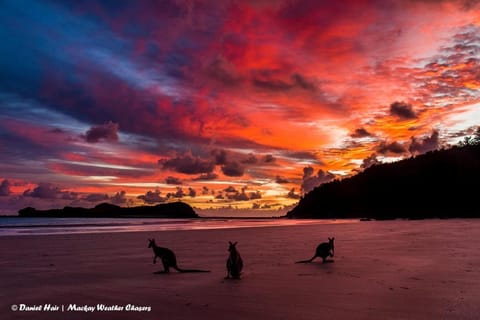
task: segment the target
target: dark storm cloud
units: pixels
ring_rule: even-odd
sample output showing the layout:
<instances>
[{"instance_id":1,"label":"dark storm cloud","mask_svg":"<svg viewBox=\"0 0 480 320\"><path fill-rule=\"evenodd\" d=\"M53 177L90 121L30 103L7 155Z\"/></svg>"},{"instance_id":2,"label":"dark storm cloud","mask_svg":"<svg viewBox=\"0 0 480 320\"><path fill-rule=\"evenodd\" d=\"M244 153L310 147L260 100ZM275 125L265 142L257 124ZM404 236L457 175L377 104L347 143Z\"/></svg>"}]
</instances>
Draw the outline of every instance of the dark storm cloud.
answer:
<instances>
[{"instance_id":1,"label":"dark storm cloud","mask_svg":"<svg viewBox=\"0 0 480 320\"><path fill-rule=\"evenodd\" d=\"M246 159L241 160L242 163L252 165L257 163L258 161L257 157L253 154L249 154Z\"/></svg>"},{"instance_id":2,"label":"dark storm cloud","mask_svg":"<svg viewBox=\"0 0 480 320\"><path fill-rule=\"evenodd\" d=\"M168 176L165 180L166 184L174 185L178 185L182 184L182 183L181 179L180 179L176 177Z\"/></svg>"},{"instance_id":3,"label":"dark storm cloud","mask_svg":"<svg viewBox=\"0 0 480 320\"><path fill-rule=\"evenodd\" d=\"M435 130L434 130L430 136L422 137L424 138L411 137L411 143L410 141L409 151L413 154L421 154L430 151L438 149L439 145L439 132Z\"/></svg>"},{"instance_id":4,"label":"dark storm cloud","mask_svg":"<svg viewBox=\"0 0 480 320\"><path fill-rule=\"evenodd\" d=\"M8 179L4 179L0 185L0 196L6 196L10 195L11 191L10 188L11 184Z\"/></svg>"},{"instance_id":5,"label":"dark storm cloud","mask_svg":"<svg viewBox=\"0 0 480 320\"><path fill-rule=\"evenodd\" d=\"M220 82L226 86L232 86L237 84L241 81L241 77L237 73L234 66L232 64L222 57L218 57L208 65L207 70L208 75L212 78Z\"/></svg>"},{"instance_id":6,"label":"dark storm cloud","mask_svg":"<svg viewBox=\"0 0 480 320\"><path fill-rule=\"evenodd\" d=\"M66 192L62 192L61 197L62 200L69 200L71 201L76 200L80 198L80 195L76 192L72 192L64 191Z\"/></svg>"},{"instance_id":7,"label":"dark storm cloud","mask_svg":"<svg viewBox=\"0 0 480 320\"><path fill-rule=\"evenodd\" d=\"M122 191L117 192L114 196L112 196L110 200L111 202L112 203L118 205L125 204L127 203L126 192L122 190Z\"/></svg>"},{"instance_id":8,"label":"dark storm cloud","mask_svg":"<svg viewBox=\"0 0 480 320\"><path fill-rule=\"evenodd\" d=\"M208 187L204 186L202 186L202 190L201 193L202 195L206 195L210 194L210 191Z\"/></svg>"},{"instance_id":9,"label":"dark storm cloud","mask_svg":"<svg viewBox=\"0 0 480 320\"><path fill-rule=\"evenodd\" d=\"M85 140L90 143L95 143L101 140L112 141L118 141L118 131L119 125L110 121L102 125L92 126L85 134Z\"/></svg>"},{"instance_id":10,"label":"dark storm cloud","mask_svg":"<svg viewBox=\"0 0 480 320\"><path fill-rule=\"evenodd\" d=\"M221 170L226 176L235 177L243 176L245 169L241 164L235 161L232 161L227 163L221 167Z\"/></svg>"},{"instance_id":11,"label":"dark storm cloud","mask_svg":"<svg viewBox=\"0 0 480 320\"><path fill-rule=\"evenodd\" d=\"M375 153L374 153L367 157L368 158L363 159L361 166L362 169L366 169L374 165L379 164L379 162L377 158Z\"/></svg>"},{"instance_id":12,"label":"dark storm cloud","mask_svg":"<svg viewBox=\"0 0 480 320\"><path fill-rule=\"evenodd\" d=\"M283 73L279 70L272 70L267 69L258 71L253 75L252 80L253 85L261 89L265 89L265 90L281 92L296 88L311 91L315 91L316 87L314 83L308 80L300 74L296 73L292 74L288 79L282 79Z\"/></svg>"},{"instance_id":13,"label":"dark storm cloud","mask_svg":"<svg viewBox=\"0 0 480 320\"><path fill-rule=\"evenodd\" d=\"M403 120L415 119L417 116L412 107L412 105L404 102L395 102L390 105L390 114L399 118Z\"/></svg>"},{"instance_id":14,"label":"dark storm cloud","mask_svg":"<svg viewBox=\"0 0 480 320\"><path fill-rule=\"evenodd\" d=\"M46 199L58 199L62 194L62 190L57 186L53 184L49 183L40 183L39 185L32 190L28 189L29 190L24 191L23 195L29 197L39 198Z\"/></svg>"},{"instance_id":15,"label":"dark storm cloud","mask_svg":"<svg viewBox=\"0 0 480 320\"><path fill-rule=\"evenodd\" d=\"M190 187L188 189L188 196L193 198L194 196L195 198L197 193L196 190Z\"/></svg>"},{"instance_id":16,"label":"dark storm cloud","mask_svg":"<svg viewBox=\"0 0 480 320\"><path fill-rule=\"evenodd\" d=\"M160 195L162 193L161 192L157 190L155 191L147 191L145 195L141 195L137 197L138 199L142 200L146 203L149 204L162 203L168 200Z\"/></svg>"},{"instance_id":17,"label":"dark storm cloud","mask_svg":"<svg viewBox=\"0 0 480 320\"><path fill-rule=\"evenodd\" d=\"M383 155L391 154L398 155L404 154L407 150L405 146L395 141L390 143L385 142L381 142L377 147L377 152Z\"/></svg>"},{"instance_id":18,"label":"dark storm cloud","mask_svg":"<svg viewBox=\"0 0 480 320\"><path fill-rule=\"evenodd\" d=\"M203 174L193 179L195 181L210 180L214 180L218 178L218 175L215 173L211 172L209 173Z\"/></svg>"},{"instance_id":19,"label":"dark storm cloud","mask_svg":"<svg viewBox=\"0 0 480 320\"><path fill-rule=\"evenodd\" d=\"M298 160L307 160L315 163L319 165L324 164L317 158L317 154L312 152L306 151L296 151L294 152L288 151L284 152L283 151L284 156L290 158Z\"/></svg>"},{"instance_id":20,"label":"dark storm cloud","mask_svg":"<svg viewBox=\"0 0 480 320\"><path fill-rule=\"evenodd\" d=\"M266 163L272 163L276 161L274 160L276 160L274 156L270 154L268 154L264 156L263 161Z\"/></svg>"},{"instance_id":21,"label":"dark storm cloud","mask_svg":"<svg viewBox=\"0 0 480 320\"><path fill-rule=\"evenodd\" d=\"M296 199L300 199L300 195L295 193L295 188L293 188L288 192L287 197L287 198Z\"/></svg>"},{"instance_id":22,"label":"dark storm cloud","mask_svg":"<svg viewBox=\"0 0 480 320\"><path fill-rule=\"evenodd\" d=\"M278 175L277 174L275 181L276 183L281 184L289 183L289 180L285 178Z\"/></svg>"},{"instance_id":23,"label":"dark storm cloud","mask_svg":"<svg viewBox=\"0 0 480 320\"><path fill-rule=\"evenodd\" d=\"M188 195L194 197L196 196L196 191L190 188L189 187L189 192L188 194L186 193L185 192L182 187L176 187L176 189L177 189L175 193L167 193L167 198L182 198Z\"/></svg>"},{"instance_id":24,"label":"dark storm cloud","mask_svg":"<svg viewBox=\"0 0 480 320\"><path fill-rule=\"evenodd\" d=\"M225 165L227 162L227 153L225 150L214 149L211 153L214 158L216 166L217 165Z\"/></svg>"},{"instance_id":25,"label":"dark storm cloud","mask_svg":"<svg viewBox=\"0 0 480 320\"><path fill-rule=\"evenodd\" d=\"M261 199L262 195L260 191L248 192L247 191L247 187L243 187L240 192L231 186L230 186L224 190L226 194L225 197L230 200L237 201L244 201Z\"/></svg>"},{"instance_id":26,"label":"dark storm cloud","mask_svg":"<svg viewBox=\"0 0 480 320\"><path fill-rule=\"evenodd\" d=\"M105 201L109 200L109 196L106 194L97 193L93 193L87 195L82 198L83 200L94 203L97 202Z\"/></svg>"},{"instance_id":27,"label":"dark storm cloud","mask_svg":"<svg viewBox=\"0 0 480 320\"><path fill-rule=\"evenodd\" d=\"M238 193L238 192L233 186L229 186L222 191L224 191L228 193Z\"/></svg>"},{"instance_id":28,"label":"dark storm cloud","mask_svg":"<svg viewBox=\"0 0 480 320\"><path fill-rule=\"evenodd\" d=\"M211 173L214 169L215 165L213 161L203 160L197 157L195 157L188 155L184 155L186 156L182 156L166 160L159 160L159 164L162 165L162 169L170 169L180 173L188 174L192 174Z\"/></svg>"},{"instance_id":29,"label":"dark storm cloud","mask_svg":"<svg viewBox=\"0 0 480 320\"><path fill-rule=\"evenodd\" d=\"M328 172L322 171L324 170L319 169L316 175L314 175L314 168L310 166L303 168L303 179L301 187L303 192L306 193L312 190L316 187L322 184L330 181L334 179L335 177L334 175Z\"/></svg>"},{"instance_id":30,"label":"dark storm cloud","mask_svg":"<svg viewBox=\"0 0 480 320\"><path fill-rule=\"evenodd\" d=\"M350 137L355 138L360 138L369 137L373 135L364 128L357 128L350 136Z\"/></svg>"}]
</instances>

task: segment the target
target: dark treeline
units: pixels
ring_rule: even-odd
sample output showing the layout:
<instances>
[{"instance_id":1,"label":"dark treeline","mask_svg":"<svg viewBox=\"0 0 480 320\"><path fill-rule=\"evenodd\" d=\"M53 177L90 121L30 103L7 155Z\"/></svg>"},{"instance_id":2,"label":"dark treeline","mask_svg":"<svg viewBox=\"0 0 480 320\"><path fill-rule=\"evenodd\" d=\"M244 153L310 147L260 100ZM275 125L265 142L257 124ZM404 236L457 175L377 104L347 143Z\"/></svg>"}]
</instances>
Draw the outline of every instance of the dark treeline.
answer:
<instances>
[{"instance_id":1,"label":"dark treeline","mask_svg":"<svg viewBox=\"0 0 480 320\"><path fill-rule=\"evenodd\" d=\"M341 180L336 180L317 187L302 198L297 206L286 215L290 218L364 218L382 219L405 218L414 219L433 218L480 217L480 208L479 203L480 193L479 183L480 179L480 144L429 152L419 156L392 163L373 166L354 176Z\"/></svg>"},{"instance_id":2,"label":"dark treeline","mask_svg":"<svg viewBox=\"0 0 480 320\"><path fill-rule=\"evenodd\" d=\"M182 202L171 202L173 203L160 204L153 206L121 207L107 203L103 203L98 205L93 208L71 207L65 207L62 209L36 210L35 208L29 207L19 210L19 217L87 217L92 218L103 217L101 218L110 217L115 218L119 217L166 218L197 218L198 216L190 205Z\"/></svg>"}]
</instances>

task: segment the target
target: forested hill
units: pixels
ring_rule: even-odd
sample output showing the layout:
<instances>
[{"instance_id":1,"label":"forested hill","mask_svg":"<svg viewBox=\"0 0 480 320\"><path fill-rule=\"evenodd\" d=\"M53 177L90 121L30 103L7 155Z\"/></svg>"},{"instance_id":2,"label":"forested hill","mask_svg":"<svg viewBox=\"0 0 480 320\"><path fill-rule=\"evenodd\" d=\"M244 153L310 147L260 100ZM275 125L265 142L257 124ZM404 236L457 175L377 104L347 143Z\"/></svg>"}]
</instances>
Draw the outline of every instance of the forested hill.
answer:
<instances>
[{"instance_id":1,"label":"forested hill","mask_svg":"<svg viewBox=\"0 0 480 320\"><path fill-rule=\"evenodd\" d=\"M317 187L302 198L297 206L286 215L290 218L367 218L382 219L405 218L417 219L428 218L480 217L480 144L434 151L419 156L392 163L373 166L354 176L341 180L336 180Z\"/></svg>"},{"instance_id":2,"label":"forested hill","mask_svg":"<svg viewBox=\"0 0 480 320\"><path fill-rule=\"evenodd\" d=\"M182 202L172 202L151 206L121 207L107 203L100 204L93 208L71 207L66 207L62 209L39 210L29 207L19 210L19 217L59 217L64 218L68 217L83 218L118 218L122 217L137 218L197 218L198 216L190 205Z\"/></svg>"}]
</instances>

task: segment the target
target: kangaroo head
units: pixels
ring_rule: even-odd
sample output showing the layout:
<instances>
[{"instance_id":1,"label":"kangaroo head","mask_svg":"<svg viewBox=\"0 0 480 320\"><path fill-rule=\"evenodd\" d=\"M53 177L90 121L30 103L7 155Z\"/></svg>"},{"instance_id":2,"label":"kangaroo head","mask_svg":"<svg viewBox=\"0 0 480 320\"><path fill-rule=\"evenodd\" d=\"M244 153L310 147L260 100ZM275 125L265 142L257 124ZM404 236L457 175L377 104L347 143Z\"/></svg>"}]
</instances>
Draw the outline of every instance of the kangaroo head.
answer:
<instances>
[{"instance_id":1,"label":"kangaroo head","mask_svg":"<svg viewBox=\"0 0 480 320\"><path fill-rule=\"evenodd\" d=\"M149 243L148 248L150 248L155 246L155 240L153 239L148 239Z\"/></svg>"},{"instance_id":2,"label":"kangaroo head","mask_svg":"<svg viewBox=\"0 0 480 320\"><path fill-rule=\"evenodd\" d=\"M229 247L228 251L231 252L236 252L236 248L237 242L233 243L229 241Z\"/></svg>"},{"instance_id":3,"label":"kangaroo head","mask_svg":"<svg viewBox=\"0 0 480 320\"><path fill-rule=\"evenodd\" d=\"M332 254L334 254L334 242L335 238L333 236L332 238L328 237L330 247L331 247Z\"/></svg>"}]
</instances>

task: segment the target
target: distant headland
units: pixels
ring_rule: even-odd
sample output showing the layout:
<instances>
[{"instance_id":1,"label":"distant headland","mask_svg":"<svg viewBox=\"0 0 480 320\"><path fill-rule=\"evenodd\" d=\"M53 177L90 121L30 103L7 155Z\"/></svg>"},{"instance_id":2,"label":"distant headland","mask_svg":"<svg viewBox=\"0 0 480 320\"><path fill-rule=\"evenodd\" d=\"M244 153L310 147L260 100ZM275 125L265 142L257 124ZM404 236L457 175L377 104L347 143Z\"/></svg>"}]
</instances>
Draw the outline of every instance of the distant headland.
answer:
<instances>
[{"instance_id":1,"label":"distant headland","mask_svg":"<svg viewBox=\"0 0 480 320\"><path fill-rule=\"evenodd\" d=\"M53 217L64 218L62 217L87 218L197 218L199 217L190 205L182 202L172 202L170 203L160 204L152 206L122 207L107 203L101 203L93 208L71 207L65 207L61 209L38 210L29 206L18 211L19 217Z\"/></svg>"},{"instance_id":2,"label":"distant headland","mask_svg":"<svg viewBox=\"0 0 480 320\"><path fill-rule=\"evenodd\" d=\"M295 208L287 213L287 218L317 218L321 219L344 218L389 219L402 218L413 219L436 218L480 218L479 198L480 164L480 145L476 144L435 151L393 163L375 165L352 177L330 182L317 187L303 197Z\"/></svg>"}]
</instances>

